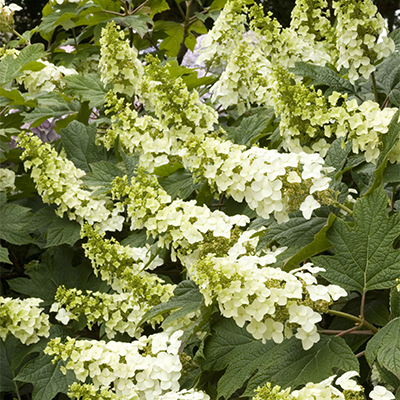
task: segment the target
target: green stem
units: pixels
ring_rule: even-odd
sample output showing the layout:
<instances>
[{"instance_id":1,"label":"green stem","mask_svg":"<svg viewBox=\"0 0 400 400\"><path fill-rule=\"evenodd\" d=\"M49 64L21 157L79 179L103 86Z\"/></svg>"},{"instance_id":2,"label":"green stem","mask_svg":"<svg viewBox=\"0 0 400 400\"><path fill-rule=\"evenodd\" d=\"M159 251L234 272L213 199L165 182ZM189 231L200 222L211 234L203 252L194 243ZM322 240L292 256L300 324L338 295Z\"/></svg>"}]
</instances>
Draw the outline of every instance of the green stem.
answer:
<instances>
[{"instance_id":1,"label":"green stem","mask_svg":"<svg viewBox=\"0 0 400 400\"><path fill-rule=\"evenodd\" d=\"M377 86L374 72L372 72L371 76L373 89L375 100L375 102L379 103L378 95Z\"/></svg>"},{"instance_id":2,"label":"green stem","mask_svg":"<svg viewBox=\"0 0 400 400\"><path fill-rule=\"evenodd\" d=\"M348 319L363 325L365 327L369 329L374 333L378 333L378 329L373 325L364 319L354 316L354 315L339 311L333 310L328 310L327 313L328 314L337 316Z\"/></svg>"},{"instance_id":3,"label":"green stem","mask_svg":"<svg viewBox=\"0 0 400 400\"><path fill-rule=\"evenodd\" d=\"M79 51L79 47L76 36L74 27L72 30L73 34L74 42L75 44L75 48L77 52Z\"/></svg>"},{"instance_id":4,"label":"green stem","mask_svg":"<svg viewBox=\"0 0 400 400\"><path fill-rule=\"evenodd\" d=\"M335 201L334 205L340 208L344 211L349 215L351 216L353 215L353 211L349 208L340 203L341 202Z\"/></svg>"}]
</instances>

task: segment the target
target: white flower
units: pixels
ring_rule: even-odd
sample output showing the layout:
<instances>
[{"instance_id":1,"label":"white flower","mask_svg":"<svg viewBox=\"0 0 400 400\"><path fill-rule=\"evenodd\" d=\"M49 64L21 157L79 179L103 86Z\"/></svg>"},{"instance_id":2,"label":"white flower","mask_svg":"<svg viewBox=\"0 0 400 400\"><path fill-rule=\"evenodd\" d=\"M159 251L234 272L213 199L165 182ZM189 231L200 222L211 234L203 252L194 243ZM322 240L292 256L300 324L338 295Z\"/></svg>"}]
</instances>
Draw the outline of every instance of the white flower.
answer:
<instances>
[{"instance_id":1,"label":"white flower","mask_svg":"<svg viewBox=\"0 0 400 400\"><path fill-rule=\"evenodd\" d=\"M350 378L352 378L359 375L356 371L350 371L345 373L340 377L336 380L336 384L340 386L343 390L360 391L361 387L357 384L358 383Z\"/></svg>"},{"instance_id":2,"label":"white flower","mask_svg":"<svg viewBox=\"0 0 400 400\"><path fill-rule=\"evenodd\" d=\"M369 397L374 400L388 400L395 399L395 396L383 386L378 385L374 387L373 391L370 392Z\"/></svg>"},{"instance_id":3,"label":"white flower","mask_svg":"<svg viewBox=\"0 0 400 400\"><path fill-rule=\"evenodd\" d=\"M319 208L320 206L320 204L316 201L312 195L308 195L310 196L307 196L303 203L301 204L300 209L302 211L304 218L309 219L310 219L312 214L313 210Z\"/></svg>"}]
</instances>

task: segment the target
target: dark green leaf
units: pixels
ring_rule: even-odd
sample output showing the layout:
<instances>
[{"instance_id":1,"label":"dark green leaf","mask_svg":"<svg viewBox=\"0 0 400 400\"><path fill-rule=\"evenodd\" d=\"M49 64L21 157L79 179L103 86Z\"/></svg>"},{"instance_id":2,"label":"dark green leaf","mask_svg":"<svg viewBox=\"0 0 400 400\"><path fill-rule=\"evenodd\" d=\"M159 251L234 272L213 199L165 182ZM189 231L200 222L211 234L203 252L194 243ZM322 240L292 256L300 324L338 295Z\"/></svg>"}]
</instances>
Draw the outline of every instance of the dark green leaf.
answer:
<instances>
[{"instance_id":1,"label":"dark green leaf","mask_svg":"<svg viewBox=\"0 0 400 400\"><path fill-rule=\"evenodd\" d=\"M393 243L400 233L400 214L395 214L389 218L387 213L388 199L384 191L380 188L369 195L358 199L354 207L354 224L347 223L338 218L326 234L328 239L335 247L335 256L320 256L313 259L315 265L324 268L326 272L321 272L322 276L331 282L339 285L348 290L355 290L361 293L375 289L384 289L393 287L396 283L396 279L400 277L400 250L393 249Z\"/></svg>"},{"instance_id":2,"label":"dark green leaf","mask_svg":"<svg viewBox=\"0 0 400 400\"><path fill-rule=\"evenodd\" d=\"M174 290L174 296L165 303L160 304L154 307L143 316L141 323L162 314L172 311L175 311L165 319L164 323L167 323L179 318L183 317L188 314L197 310L199 310L203 300L203 297L195 283L193 281L185 280L180 283Z\"/></svg>"},{"instance_id":3,"label":"dark green leaf","mask_svg":"<svg viewBox=\"0 0 400 400\"><path fill-rule=\"evenodd\" d=\"M400 318L398 317L393 320L383 327L379 331L367 344L365 355L368 362L371 366L376 359L382 367L384 367L390 371L398 378L400 378Z\"/></svg>"},{"instance_id":4,"label":"dark green leaf","mask_svg":"<svg viewBox=\"0 0 400 400\"><path fill-rule=\"evenodd\" d=\"M400 317L400 294L399 289L398 291L396 287L391 290L390 303L390 309L392 318L395 318Z\"/></svg>"},{"instance_id":5,"label":"dark green leaf","mask_svg":"<svg viewBox=\"0 0 400 400\"><path fill-rule=\"evenodd\" d=\"M312 85L322 85L330 87L330 92L334 91L354 94L354 88L352 84L346 79L342 78L337 72L327 67L325 67L309 64L305 62L296 62L295 66L292 70L295 74L300 76L312 78Z\"/></svg>"},{"instance_id":6,"label":"dark green leaf","mask_svg":"<svg viewBox=\"0 0 400 400\"><path fill-rule=\"evenodd\" d=\"M89 261L85 260L76 267L72 267L72 260L74 253L72 249L65 246L60 246L48 250L42 257L41 263L30 268L26 272L30 279L26 278L16 278L9 281L9 285L17 292L33 297L42 298L44 307L50 305L54 302L54 297L58 287L63 284L68 288L76 288L86 290L98 290L104 282L94 276L92 268Z\"/></svg>"},{"instance_id":7,"label":"dark green leaf","mask_svg":"<svg viewBox=\"0 0 400 400\"><path fill-rule=\"evenodd\" d=\"M80 224L75 221L70 221L67 217L55 219L53 223L50 226L47 231L47 242L46 247L58 246L63 244L74 245L76 241L80 240L80 234L81 228Z\"/></svg>"},{"instance_id":8,"label":"dark green leaf","mask_svg":"<svg viewBox=\"0 0 400 400\"><path fill-rule=\"evenodd\" d=\"M101 186L111 190L111 182L117 177L121 177L125 175L124 172L115 165L109 162L105 161L98 161L90 164L90 168L92 171L83 177L82 180L86 186L95 186L93 187Z\"/></svg>"},{"instance_id":9,"label":"dark green leaf","mask_svg":"<svg viewBox=\"0 0 400 400\"><path fill-rule=\"evenodd\" d=\"M191 173L183 169L179 169L167 177L161 178L159 180L160 185L164 188L171 197L174 198L178 197L182 199L185 199L190 196L193 191L201 188L201 183L194 183Z\"/></svg>"},{"instance_id":10,"label":"dark green leaf","mask_svg":"<svg viewBox=\"0 0 400 400\"><path fill-rule=\"evenodd\" d=\"M95 145L96 131L95 123L87 126L77 121L72 121L65 129L61 129L61 141L69 159L74 163L76 167L81 169L88 173L90 170L89 164L95 162L104 160L106 157L105 149Z\"/></svg>"},{"instance_id":11,"label":"dark green leaf","mask_svg":"<svg viewBox=\"0 0 400 400\"><path fill-rule=\"evenodd\" d=\"M266 130L274 116L274 108L267 108L264 112L255 114L248 117L242 119L239 126L237 127L230 128L228 137L232 139L235 143L248 146L249 147L265 136L271 133Z\"/></svg>"},{"instance_id":12,"label":"dark green leaf","mask_svg":"<svg viewBox=\"0 0 400 400\"><path fill-rule=\"evenodd\" d=\"M384 171L385 170L390 153L399 141L400 133L400 124L399 120L400 110L398 110L393 117L389 126L389 130L382 138L382 147L379 158L377 159L376 163L375 178L373 184L367 193L369 193L378 187L382 184Z\"/></svg>"},{"instance_id":13,"label":"dark green leaf","mask_svg":"<svg viewBox=\"0 0 400 400\"><path fill-rule=\"evenodd\" d=\"M143 38L143 37L149 30L147 24L151 24L152 26L153 22L152 19L148 16L144 14L135 14L137 15L132 15L121 17L117 17L110 19L118 23L122 23L126 26L128 27L132 27L139 35L139 36Z\"/></svg>"},{"instance_id":14,"label":"dark green leaf","mask_svg":"<svg viewBox=\"0 0 400 400\"><path fill-rule=\"evenodd\" d=\"M202 368L208 370L225 371L218 383L218 397L223 396L226 400L250 378L244 396L253 396L256 388L269 382L285 387L295 387L310 382L318 382L332 375L333 368L339 368L345 371L352 370L358 371L358 362L352 351L346 344L342 338L334 337L324 337L308 351L303 350L301 341L293 337L279 344L269 341L265 344L255 339L243 328L239 328L232 319L221 319L213 327L212 335L206 340L204 351L205 360L202 364Z\"/></svg>"},{"instance_id":15,"label":"dark green leaf","mask_svg":"<svg viewBox=\"0 0 400 400\"><path fill-rule=\"evenodd\" d=\"M9 259L9 253L8 249L2 246L0 246L0 261L1 263L12 264L10 260Z\"/></svg>"},{"instance_id":16,"label":"dark green leaf","mask_svg":"<svg viewBox=\"0 0 400 400\"><path fill-rule=\"evenodd\" d=\"M33 241L32 237L28 234L27 230L27 226L29 222L32 215L29 208L24 207L14 204L7 204L0 208L0 219L1 223L0 228L0 238L6 240L7 242L19 245L30 243Z\"/></svg>"},{"instance_id":17,"label":"dark green leaf","mask_svg":"<svg viewBox=\"0 0 400 400\"><path fill-rule=\"evenodd\" d=\"M336 215L331 213L322 229L314 236L314 240L308 244L299 251L293 256L287 262L282 269L285 271L289 271L293 269L297 266L302 262L317 254L321 253L326 250L327 250L333 246L326 237L326 234L336 219Z\"/></svg>"},{"instance_id":18,"label":"dark green leaf","mask_svg":"<svg viewBox=\"0 0 400 400\"><path fill-rule=\"evenodd\" d=\"M16 391L17 386L17 382L12 381L15 377L14 372L15 372L11 365L14 353L14 352L20 341L11 335L9 334L4 343L0 338L0 392L11 392Z\"/></svg>"},{"instance_id":19,"label":"dark green leaf","mask_svg":"<svg viewBox=\"0 0 400 400\"><path fill-rule=\"evenodd\" d=\"M384 171L383 178L383 182L386 183L395 183L400 182L400 164L389 164Z\"/></svg>"},{"instance_id":20,"label":"dark green leaf","mask_svg":"<svg viewBox=\"0 0 400 400\"><path fill-rule=\"evenodd\" d=\"M65 364L62 360L55 364L51 363L51 357L47 355L42 355L31 361L24 366L18 375L16 379L23 382L33 383L34 389L32 395L32 400L53 400L58 393L63 393L67 394L68 390L68 386L76 381L75 375L72 371L68 370L65 376L61 371L61 366L65 366Z\"/></svg>"}]
</instances>

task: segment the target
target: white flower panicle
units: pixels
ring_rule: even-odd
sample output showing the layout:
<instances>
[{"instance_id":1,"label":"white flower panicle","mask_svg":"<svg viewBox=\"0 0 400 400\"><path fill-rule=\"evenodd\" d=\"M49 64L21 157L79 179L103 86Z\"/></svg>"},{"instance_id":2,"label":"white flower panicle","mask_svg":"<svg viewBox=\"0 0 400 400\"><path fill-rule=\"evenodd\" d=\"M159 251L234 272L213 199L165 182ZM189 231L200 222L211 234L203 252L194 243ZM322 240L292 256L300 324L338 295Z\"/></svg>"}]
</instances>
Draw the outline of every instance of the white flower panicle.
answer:
<instances>
[{"instance_id":1,"label":"white flower panicle","mask_svg":"<svg viewBox=\"0 0 400 400\"><path fill-rule=\"evenodd\" d=\"M79 381L85 382L87 376L91 378L95 389L109 388L112 384L116 395L129 397L133 394L137 394L141 400L155 400L170 392L179 392L180 388L179 382L182 366L178 352L181 345L180 337L184 332L179 330L171 334L163 332L149 336L141 336L138 340L131 343L110 341L80 340L68 338L66 342L61 344L61 338L51 339L44 353L53 356L53 363L61 359L67 361L65 369L72 370Z\"/></svg>"},{"instance_id":2,"label":"white flower panicle","mask_svg":"<svg viewBox=\"0 0 400 400\"><path fill-rule=\"evenodd\" d=\"M24 166L25 170L31 169L31 176L36 186L37 191L45 203L58 205L56 214L61 217L66 213L71 220L77 220L81 225L86 221L91 224L98 224L103 230L121 230L124 221L124 217L120 215L120 209L112 204L105 196L92 197L91 192L83 189L81 177L85 175L85 172L75 167L73 163L65 157L61 156L53 149L49 143L42 143L40 139L31 133L27 134L20 134L18 143L24 150L20 158L24 161Z\"/></svg>"},{"instance_id":3,"label":"white flower panicle","mask_svg":"<svg viewBox=\"0 0 400 400\"><path fill-rule=\"evenodd\" d=\"M38 342L41 337L48 337L50 327L49 316L41 311L44 309L39 307L42 300L37 298L28 298L23 300L19 299L6 298L0 296L0 336L3 341L5 341L9 332L23 343L27 345Z\"/></svg>"},{"instance_id":4,"label":"white flower panicle","mask_svg":"<svg viewBox=\"0 0 400 400\"><path fill-rule=\"evenodd\" d=\"M101 72L103 83L113 83L113 91L131 96L138 92L138 87L143 70L143 66L137 56L138 54L136 49L131 47L125 37L125 33L121 31L119 26L116 26L114 22L109 22L106 27L102 29L102 33L100 41L101 49L101 56L99 65Z\"/></svg>"},{"instance_id":5,"label":"white flower panicle","mask_svg":"<svg viewBox=\"0 0 400 400\"><path fill-rule=\"evenodd\" d=\"M129 336L139 338L143 330L137 325L145 313L156 304L151 304L145 299L138 298L132 293L112 294L88 291L84 295L81 290L73 289L67 289L63 286L58 288L55 298L56 302L51 307L50 312L56 312L56 319L65 325L71 320L78 320L82 315L86 316L88 329L91 329L94 324L99 324L104 323L105 333L109 339L113 339L117 333L127 333Z\"/></svg>"},{"instance_id":6,"label":"white flower panicle","mask_svg":"<svg viewBox=\"0 0 400 400\"><path fill-rule=\"evenodd\" d=\"M335 381L335 384L341 388L339 389L332 385L337 375L334 375L318 383L307 383L302 389L293 391L289 388L282 390L280 386L273 386L269 383L256 390L256 394L252 400L319 400L323 399L336 400L361 400L365 399L364 393L364 389L354 380L352 378L359 375L356 371L350 371L345 373Z\"/></svg>"},{"instance_id":7,"label":"white flower panicle","mask_svg":"<svg viewBox=\"0 0 400 400\"><path fill-rule=\"evenodd\" d=\"M52 92L56 89L63 89L63 84L61 79L65 76L77 74L75 70L71 68L67 68L63 66L57 66L47 61L43 60L39 60L45 67L38 71L25 70L23 76L16 79L19 83L23 83L27 91L31 94L36 94L40 91Z\"/></svg>"},{"instance_id":8,"label":"white flower panicle","mask_svg":"<svg viewBox=\"0 0 400 400\"><path fill-rule=\"evenodd\" d=\"M333 2L333 6L337 18L336 33L336 44L339 55L336 66L339 71L341 67L349 68L348 75L350 82L354 83L361 75L367 80L375 69L375 64L395 50L394 43L392 39L386 36L382 37L382 33L386 31L385 21L378 11L377 7L373 4L372 0L357 1L349 0L338 0ZM382 40L378 43L380 36Z\"/></svg>"},{"instance_id":9,"label":"white flower panicle","mask_svg":"<svg viewBox=\"0 0 400 400\"><path fill-rule=\"evenodd\" d=\"M164 281L155 274L148 273L145 269L153 269L162 264L163 262L158 256L153 257L147 247L137 248L133 248L129 246L123 246L117 242L114 238L108 239L104 239L104 234L94 229L87 223L82 229L81 236L88 238L88 242L82 245L85 251L85 255L90 259L96 276L100 273L100 277L112 286L113 289L119 292L125 292L132 293L139 302L143 302L151 305L155 305L161 302L166 302L172 294L175 286L170 284L165 284Z\"/></svg>"},{"instance_id":10,"label":"white flower panicle","mask_svg":"<svg viewBox=\"0 0 400 400\"><path fill-rule=\"evenodd\" d=\"M314 274L318 273L321 269L313 267L310 262L297 270L285 272L278 268L267 267L276 262L276 258L284 249L268 251L262 256L257 256L250 249L256 247L258 239L250 238L255 231L245 231L224 257L215 256L212 252L204 257L200 257L199 261L187 265L190 276L198 285L207 305L216 301L223 316L234 319L241 328L247 322L246 330L256 339L260 339L264 342L271 339L280 344L287 337L291 337L295 329L295 336L302 341L304 350L311 348L313 344L319 341L316 324L322 320L320 313L326 311L329 305L348 293L337 285L330 285L326 286L318 284Z\"/></svg>"},{"instance_id":11,"label":"white flower panicle","mask_svg":"<svg viewBox=\"0 0 400 400\"><path fill-rule=\"evenodd\" d=\"M113 389L102 388L98 391L94 385L86 384L80 384L76 382L70 386L68 394L70 398L75 398L79 400L142 400L134 389L127 395L117 395ZM153 400L210 400L209 396L206 393L192 389L188 390L184 389L179 391L171 391L159 396L155 396Z\"/></svg>"},{"instance_id":12,"label":"white flower panicle","mask_svg":"<svg viewBox=\"0 0 400 400\"><path fill-rule=\"evenodd\" d=\"M243 226L249 221L246 216L240 215L230 217L220 211L211 212L209 208L205 206L201 207L196 205L196 201L184 201L179 199L171 202L171 198L161 187L154 176L145 174L143 170L138 170L137 176L132 179L129 185L127 178L116 178L113 182L113 197L118 198L126 196L127 213L131 221L131 229L137 229L146 228L149 234L159 239L159 246L171 247L175 250L179 247L184 249L202 242L204 233L212 232L214 236L230 237L231 231L234 225Z\"/></svg>"}]
</instances>

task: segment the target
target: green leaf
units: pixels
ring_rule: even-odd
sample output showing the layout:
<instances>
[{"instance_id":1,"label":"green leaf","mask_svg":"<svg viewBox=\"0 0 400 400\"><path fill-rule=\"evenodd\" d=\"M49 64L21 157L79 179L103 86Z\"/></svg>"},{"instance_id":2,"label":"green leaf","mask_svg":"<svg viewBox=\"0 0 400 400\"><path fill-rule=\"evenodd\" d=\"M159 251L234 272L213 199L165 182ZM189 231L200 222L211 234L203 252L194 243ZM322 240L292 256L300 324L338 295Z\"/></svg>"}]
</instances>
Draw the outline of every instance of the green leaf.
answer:
<instances>
[{"instance_id":1,"label":"green leaf","mask_svg":"<svg viewBox=\"0 0 400 400\"><path fill-rule=\"evenodd\" d=\"M152 19L148 16L144 14L135 14L137 15L132 15L121 17L115 17L111 19L117 23L122 23L126 26L128 27L132 27L136 33L138 33L141 38L149 31L147 24L151 24L152 26L153 22Z\"/></svg>"},{"instance_id":2,"label":"green leaf","mask_svg":"<svg viewBox=\"0 0 400 400\"><path fill-rule=\"evenodd\" d=\"M339 178L342 172L341 171L344 166L346 162L352 146L351 142L348 142L345 146L342 138L337 138L330 146L325 158L325 164L329 167L335 168L335 171L328 174L329 177L337 179Z\"/></svg>"},{"instance_id":3,"label":"green leaf","mask_svg":"<svg viewBox=\"0 0 400 400\"><path fill-rule=\"evenodd\" d=\"M326 237L327 232L333 224L336 219L336 215L331 213L322 229L314 236L314 240L299 251L286 262L282 269L285 271L289 271L293 269L299 265L303 261L315 255L331 248L333 246Z\"/></svg>"},{"instance_id":4,"label":"green leaf","mask_svg":"<svg viewBox=\"0 0 400 400\"><path fill-rule=\"evenodd\" d=\"M334 91L354 94L355 93L353 85L346 79L342 78L337 72L327 67L318 66L309 64L305 62L296 62L295 67L290 70L294 73L299 76L307 77L311 78L313 85L321 85L328 86L330 89L329 93L332 93Z\"/></svg>"},{"instance_id":5,"label":"green leaf","mask_svg":"<svg viewBox=\"0 0 400 400\"><path fill-rule=\"evenodd\" d=\"M394 30L388 35L394 42L396 47L395 46L396 51L400 51L400 28L398 28Z\"/></svg>"},{"instance_id":6,"label":"green leaf","mask_svg":"<svg viewBox=\"0 0 400 400\"><path fill-rule=\"evenodd\" d=\"M14 354L16 348L20 342L18 339L9 334L4 342L0 338L0 392L14 392L19 385L12 380L15 378L15 372L12 366L12 361Z\"/></svg>"},{"instance_id":7,"label":"green leaf","mask_svg":"<svg viewBox=\"0 0 400 400\"><path fill-rule=\"evenodd\" d=\"M377 84L381 86L392 104L396 106L400 106L400 54L395 52L384 60L384 61L377 66L376 77Z\"/></svg>"},{"instance_id":8,"label":"green leaf","mask_svg":"<svg viewBox=\"0 0 400 400\"><path fill-rule=\"evenodd\" d=\"M170 9L170 8L167 1L165 0L152 0L146 4L150 7L151 11L150 17L153 18L154 16L155 15L159 13Z\"/></svg>"},{"instance_id":9,"label":"green leaf","mask_svg":"<svg viewBox=\"0 0 400 400\"><path fill-rule=\"evenodd\" d=\"M154 27L154 31L163 30L167 36L161 43L159 47L161 50L165 50L167 55L171 57L175 57L178 53L184 34L184 25L177 22L171 21L162 21L160 20L155 22Z\"/></svg>"},{"instance_id":10,"label":"green leaf","mask_svg":"<svg viewBox=\"0 0 400 400\"><path fill-rule=\"evenodd\" d=\"M44 48L43 44L39 43L37 43L24 47L20 52L16 60L20 68L22 68L28 64L37 60L43 56L44 54Z\"/></svg>"},{"instance_id":11,"label":"green leaf","mask_svg":"<svg viewBox=\"0 0 400 400\"><path fill-rule=\"evenodd\" d=\"M54 302L54 297L58 287L63 284L67 288L76 288L84 290L97 290L103 285L102 281L94 276L92 267L89 261L85 259L82 263L75 267L72 264L72 259L74 255L73 249L64 246L60 246L47 250L44 254L40 263L26 270L26 273L29 278L16 278L8 281L11 288L17 292L33 297L42 298L44 307L50 305Z\"/></svg>"},{"instance_id":12,"label":"green leaf","mask_svg":"<svg viewBox=\"0 0 400 400\"><path fill-rule=\"evenodd\" d=\"M58 246L62 244L74 245L80 238L81 225L75 221L71 221L66 217L62 218L56 218L50 226L47 231L47 240L46 247Z\"/></svg>"},{"instance_id":13,"label":"green leaf","mask_svg":"<svg viewBox=\"0 0 400 400\"><path fill-rule=\"evenodd\" d=\"M400 317L400 291L395 287L396 288L392 288L390 298L390 310L392 318L395 318Z\"/></svg>"},{"instance_id":14,"label":"green leaf","mask_svg":"<svg viewBox=\"0 0 400 400\"><path fill-rule=\"evenodd\" d=\"M9 253L8 249L2 246L0 246L0 261L1 263L12 264L12 263L9 258Z\"/></svg>"},{"instance_id":15,"label":"green leaf","mask_svg":"<svg viewBox=\"0 0 400 400\"><path fill-rule=\"evenodd\" d=\"M88 173L90 170L89 164L95 162L104 160L106 157L106 153L105 149L95 145L96 132L97 130L95 124L87 126L77 121L72 121L65 129L61 129L61 140L68 158L74 163L76 167L81 169Z\"/></svg>"},{"instance_id":16,"label":"green leaf","mask_svg":"<svg viewBox=\"0 0 400 400\"><path fill-rule=\"evenodd\" d=\"M28 123L32 123L31 127L37 127L43 122L51 117L57 119L70 114L74 114L78 113L80 108L80 103L74 99L70 102L66 101L62 96L57 93L47 93L40 95L42 96L36 95L39 102L39 106L35 108L30 112L25 112L21 114L24 116L24 122Z\"/></svg>"},{"instance_id":17,"label":"green leaf","mask_svg":"<svg viewBox=\"0 0 400 400\"><path fill-rule=\"evenodd\" d=\"M358 199L354 207L354 224L347 223L338 218L326 234L328 239L335 247L335 256L320 256L312 259L315 265L324 268L325 272L319 273L328 281L339 285L348 290L354 290L362 293L369 290L390 288L396 285L396 279L400 277L400 249L394 250L393 243L400 233L400 214L395 214L389 218L387 213L388 199L382 187L367 196Z\"/></svg>"},{"instance_id":18,"label":"green leaf","mask_svg":"<svg viewBox=\"0 0 400 400\"><path fill-rule=\"evenodd\" d=\"M171 311L175 311L164 320L164 323L169 323L178 318L184 317L186 315L197 310L199 310L203 301L203 297L195 283L189 280L184 280L174 289L174 296L169 299L166 303L162 303L154 307L144 315L139 325L148 320Z\"/></svg>"},{"instance_id":19,"label":"green leaf","mask_svg":"<svg viewBox=\"0 0 400 400\"><path fill-rule=\"evenodd\" d=\"M91 163L90 167L92 171L82 178L85 185L95 187L99 186L104 187L108 190L112 189L111 188L111 182L117 177L122 177L126 174L122 170L115 165L109 162L105 161L98 161L100 162Z\"/></svg>"},{"instance_id":20,"label":"green leaf","mask_svg":"<svg viewBox=\"0 0 400 400\"><path fill-rule=\"evenodd\" d=\"M75 375L71 370L67 370L66 376L61 371L61 366L65 366L64 360L54 364L51 362L52 358L47 355L42 355L28 363L22 368L16 379L23 382L31 383L35 386L32 395L32 400L53 400L55 396L59 393L67 394L69 386L76 381Z\"/></svg>"},{"instance_id":21,"label":"green leaf","mask_svg":"<svg viewBox=\"0 0 400 400\"><path fill-rule=\"evenodd\" d=\"M395 183L400 182L400 164L389 164L384 171L383 178L383 182L386 183Z\"/></svg>"},{"instance_id":22,"label":"green leaf","mask_svg":"<svg viewBox=\"0 0 400 400\"><path fill-rule=\"evenodd\" d=\"M399 336L400 328L400 318L398 317L379 330L367 344L365 355L368 362L371 366L376 359L382 367L384 367L393 373L396 377L400 379L400 334Z\"/></svg>"},{"instance_id":23,"label":"green leaf","mask_svg":"<svg viewBox=\"0 0 400 400\"><path fill-rule=\"evenodd\" d=\"M19 205L13 204L7 204L0 208L0 219L1 223L0 228L0 238L12 244L21 245L33 242L33 238L29 235L26 229L30 219L32 215L29 208L23 207Z\"/></svg>"},{"instance_id":24,"label":"green leaf","mask_svg":"<svg viewBox=\"0 0 400 400\"><path fill-rule=\"evenodd\" d=\"M201 188L201 183L194 183L191 173L183 169L179 169L167 177L159 178L159 183L167 192L173 199L177 197L184 199L190 196L193 191Z\"/></svg>"},{"instance_id":25,"label":"green leaf","mask_svg":"<svg viewBox=\"0 0 400 400\"><path fill-rule=\"evenodd\" d=\"M275 114L273 108L267 108L264 112L253 115L242 119L239 126L237 127L230 128L228 138L230 138L236 143L241 145L245 145L250 147L260 139L271 133L266 131L270 123L273 119Z\"/></svg>"},{"instance_id":26,"label":"green leaf","mask_svg":"<svg viewBox=\"0 0 400 400\"><path fill-rule=\"evenodd\" d=\"M367 193L371 193L375 189L381 185L383 181L383 175L389 158L390 152L394 149L397 144L399 140L400 134L400 121L399 123L400 110L397 110L390 123L388 132L382 136L382 148L379 157L376 162L375 178L371 187Z\"/></svg>"},{"instance_id":27,"label":"green leaf","mask_svg":"<svg viewBox=\"0 0 400 400\"><path fill-rule=\"evenodd\" d=\"M64 77L63 80L66 84L63 90L67 95L78 97L82 102L89 101L89 106L90 108L103 106L104 100L107 91L100 79L99 74L89 74L84 76L76 75L72 75Z\"/></svg>"},{"instance_id":28,"label":"green leaf","mask_svg":"<svg viewBox=\"0 0 400 400\"><path fill-rule=\"evenodd\" d=\"M21 75L22 73L19 68L18 62L14 59L12 55L7 55L0 63L0 85L3 85L8 82Z\"/></svg>"},{"instance_id":29,"label":"green leaf","mask_svg":"<svg viewBox=\"0 0 400 400\"><path fill-rule=\"evenodd\" d=\"M279 224L275 222L270 224L267 231L260 239L257 249L262 249L273 241L277 242L282 246L301 248L302 247L312 243L315 237L321 230L323 228L327 221L328 214L324 208L315 211L316 217L315 217L308 220L303 217L301 212L295 212L287 222Z\"/></svg>"},{"instance_id":30,"label":"green leaf","mask_svg":"<svg viewBox=\"0 0 400 400\"><path fill-rule=\"evenodd\" d=\"M339 368L345 371L353 370L358 371L359 367L357 359L341 337L324 337L308 351L303 350L301 341L293 337L279 344L269 341L265 344L255 339L243 328L239 328L232 319L220 319L213 327L212 335L206 340L204 351L205 361L201 364L202 368L208 370L225 371L218 383L218 397L223 396L226 400L250 378L244 396L253 396L256 388L269 382L280 385L285 388L289 386L293 388L309 382L318 382L331 376L333 368Z\"/></svg>"}]
</instances>

